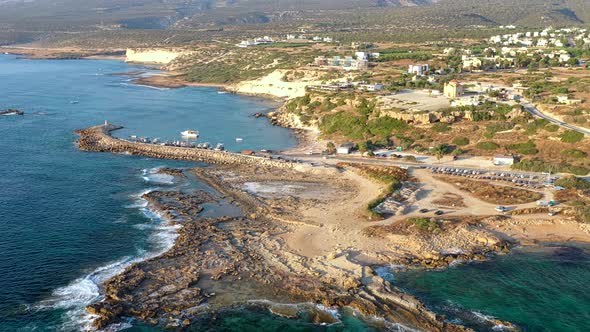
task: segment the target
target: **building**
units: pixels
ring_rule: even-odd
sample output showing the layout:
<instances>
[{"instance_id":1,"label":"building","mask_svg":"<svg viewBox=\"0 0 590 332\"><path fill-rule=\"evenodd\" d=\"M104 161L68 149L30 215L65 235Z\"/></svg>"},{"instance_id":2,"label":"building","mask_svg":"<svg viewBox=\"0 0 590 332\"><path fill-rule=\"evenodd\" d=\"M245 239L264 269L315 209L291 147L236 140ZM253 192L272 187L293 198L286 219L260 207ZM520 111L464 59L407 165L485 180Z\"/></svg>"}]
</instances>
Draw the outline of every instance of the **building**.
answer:
<instances>
[{"instance_id":1,"label":"building","mask_svg":"<svg viewBox=\"0 0 590 332\"><path fill-rule=\"evenodd\" d=\"M383 84L377 83L375 84L359 84L358 87L359 90L374 92L375 91L379 91L383 89L384 88Z\"/></svg>"},{"instance_id":2,"label":"building","mask_svg":"<svg viewBox=\"0 0 590 332\"><path fill-rule=\"evenodd\" d=\"M412 75L422 76L427 73L430 69L429 65L427 64L412 64L414 65L409 65L408 70L408 74L414 74Z\"/></svg>"},{"instance_id":3,"label":"building","mask_svg":"<svg viewBox=\"0 0 590 332\"><path fill-rule=\"evenodd\" d=\"M448 98L453 99L462 96L464 92L464 87L456 80L451 80L450 82L445 84L444 89L444 96Z\"/></svg>"},{"instance_id":4,"label":"building","mask_svg":"<svg viewBox=\"0 0 590 332\"><path fill-rule=\"evenodd\" d=\"M513 165L515 161L515 159L513 156L509 156L497 155L493 157L493 164L497 166L506 166Z\"/></svg>"},{"instance_id":5,"label":"building","mask_svg":"<svg viewBox=\"0 0 590 332\"><path fill-rule=\"evenodd\" d=\"M337 154L348 154L350 153L354 146L354 144L349 142L350 143L345 143L341 145L337 148Z\"/></svg>"},{"instance_id":6,"label":"building","mask_svg":"<svg viewBox=\"0 0 590 332\"><path fill-rule=\"evenodd\" d=\"M559 104L572 105L577 105L582 103L582 100L578 99L568 99L570 98L566 95L561 95L557 96L557 101Z\"/></svg>"},{"instance_id":7,"label":"building","mask_svg":"<svg viewBox=\"0 0 590 332\"><path fill-rule=\"evenodd\" d=\"M482 62L479 58L463 56L462 68L466 70L470 70L477 69L481 68L482 64Z\"/></svg>"}]
</instances>

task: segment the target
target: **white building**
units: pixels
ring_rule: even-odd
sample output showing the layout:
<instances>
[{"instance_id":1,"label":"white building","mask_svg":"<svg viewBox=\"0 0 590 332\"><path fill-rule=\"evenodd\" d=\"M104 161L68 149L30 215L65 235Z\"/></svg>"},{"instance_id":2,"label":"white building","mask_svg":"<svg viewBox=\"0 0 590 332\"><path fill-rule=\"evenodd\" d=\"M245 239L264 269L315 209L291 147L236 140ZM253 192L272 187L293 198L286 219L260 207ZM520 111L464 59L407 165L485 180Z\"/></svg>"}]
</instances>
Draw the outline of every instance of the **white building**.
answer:
<instances>
[{"instance_id":1,"label":"white building","mask_svg":"<svg viewBox=\"0 0 590 332\"><path fill-rule=\"evenodd\" d=\"M513 156L509 156L497 155L493 157L493 164L497 166L504 166L513 165L515 161L515 159Z\"/></svg>"},{"instance_id":2,"label":"white building","mask_svg":"<svg viewBox=\"0 0 590 332\"><path fill-rule=\"evenodd\" d=\"M416 64L412 65L409 65L408 70L408 74L413 74L418 76L422 76L430 70L430 68L428 64Z\"/></svg>"},{"instance_id":3,"label":"white building","mask_svg":"<svg viewBox=\"0 0 590 332\"><path fill-rule=\"evenodd\" d=\"M354 146L354 144L352 143L344 143L337 148L337 154L349 154Z\"/></svg>"}]
</instances>

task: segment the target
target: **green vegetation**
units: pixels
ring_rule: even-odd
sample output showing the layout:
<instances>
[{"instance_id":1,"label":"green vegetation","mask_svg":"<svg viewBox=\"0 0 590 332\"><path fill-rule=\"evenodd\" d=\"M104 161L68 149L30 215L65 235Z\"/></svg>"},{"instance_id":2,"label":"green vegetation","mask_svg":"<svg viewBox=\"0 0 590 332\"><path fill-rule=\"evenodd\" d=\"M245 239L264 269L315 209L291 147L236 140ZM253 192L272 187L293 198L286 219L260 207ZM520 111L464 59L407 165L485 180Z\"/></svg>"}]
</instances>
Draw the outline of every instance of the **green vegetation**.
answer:
<instances>
[{"instance_id":1,"label":"green vegetation","mask_svg":"<svg viewBox=\"0 0 590 332\"><path fill-rule=\"evenodd\" d=\"M438 133L448 132L452 129L450 125L446 123L438 122L439 123L435 123L432 127L432 130Z\"/></svg>"},{"instance_id":2,"label":"green vegetation","mask_svg":"<svg viewBox=\"0 0 590 332\"><path fill-rule=\"evenodd\" d=\"M525 171L543 172L560 173L569 173L577 175L587 175L590 171L588 168L581 166L575 166L570 164L564 163L556 164L547 162L540 159L537 158L533 159L524 159L519 162L512 165L512 168Z\"/></svg>"},{"instance_id":3,"label":"green vegetation","mask_svg":"<svg viewBox=\"0 0 590 332\"><path fill-rule=\"evenodd\" d=\"M447 144L443 144L445 143L437 145L436 146L432 148L431 152L436 156L439 161L443 156L452 152L452 148Z\"/></svg>"},{"instance_id":4,"label":"green vegetation","mask_svg":"<svg viewBox=\"0 0 590 332\"><path fill-rule=\"evenodd\" d=\"M492 151L498 149L500 146L497 144L493 142L487 141L483 141L485 142L479 142L476 146L477 148L481 150Z\"/></svg>"},{"instance_id":5,"label":"green vegetation","mask_svg":"<svg viewBox=\"0 0 590 332\"><path fill-rule=\"evenodd\" d=\"M557 132L559 130L559 126L555 124L549 124L543 128L546 129L544 130L551 132Z\"/></svg>"},{"instance_id":6,"label":"green vegetation","mask_svg":"<svg viewBox=\"0 0 590 332\"><path fill-rule=\"evenodd\" d=\"M324 116L321 121L319 127L323 134L329 135L338 133L354 140L363 140L367 131L366 121L359 116L356 116L347 112L342 111L337 113Z\"/></svg>"},{"instance_id":7,"label":"green vegetation","mask_svg":"<svg viewBox=\"0 0 590 332\"><path fill-rule=\"evenodd\" d=\"M582 141L584 138L584 134L581 133L576 131L571 130L567 130L567 131L560 135L561 139L562 142L569 143L576 143Z\"/></svg>"},{"instance_id":8,"label":"green vegetation","mask_svg":"<svg viewBox=\"0 0 590 332\"><path fill-rule=\"evenodd\" d=\"M564 156L578 159L585 158L587 157L587 153L583 151L576 149L568 149L563 151L560 153Z\"/></svg>"},{"instance_id":9,"label":"green vegetation","mask_svg":"<svg viewBox=\"0 0 590 332\"><path fill-rule=\"evenodd\" d=\"M407 222L413 225L419 230L423 232L437 233L441 231L441 229L437 221L433 219L427 218L414 217L412 218L407 219Z\"/></svg>"},{"instance_id":10,"label":"green vegetation","mask_svg":"<svg viewBox=\"0 0 590 332\"><path fill-rule=\"evenodd\" d=\"M564 177L557 180L555 182L556 185L569 189L585 190L590 189L590 182L582 178L581 178L574 176L567 176L569 177Z\"/></svg>"},{"instance_id":11,"label":"green vegetation","mask_svg":"<svg viewBox=\"0 0 590 332\"><path fill-rule=\"evenodd\" d=\"M470 142L470 140L466 137L457 137L453 139L452 143L458 146L465 146L469 144Z\"/></svg>"},{"instance_id":12,"label":"green vegetation","mask_svg":"<svg viewBox=\"0 0 590 332\"><path fill-rule=\"evenodd\" d=\"M353 112L347 111L341 111L324 115L315 114L320 119L319 124L319 128L324 135L331 135L336 134L344 136L349 139L357 142L371 138L378 141L383 142L382 146L388 144L388 139L395 134L398 134L408 129L409 125L403 121L386 116L376 117L375 102L361 98ZM337 105L325 100L319 108L321 113L326 113L326 110L332 110ZM286 106L290 110L301 109L302 100L295 99ZM369 120L370 116L375 117ZM309 107L314 106L310 103ZM326 106L328 102L331 104Z\"/></svg>"},{"instance_id":13,"label":"green vegetation","mask_svg":"<svg viewBox=\"0 0 590 332\"><path fill-rule=\"evenodd\" d=\"M508 145L507 148L511 150L514 150L520 154L529 155L537 154L539 151L536 147L535 143L531 140L530 140L525 143L517 143Z\"/></svg>"},{"instance_id":14,"label":"green vegetation","mask_svg":"<svg viewBox=\"0 0 590 332\"><path fill-rule=\"evenodd\" d=\"M549 123L548 120L544 119L536 119L532 122L527 124L526 128L526 132L528 135L532 135L536 133L539 129L543 129Z\"/></svg>"},{"instance_id":15,"label":"green vegetation","mask_svg":"<svg viewBox=\"0 0 590 332\"><path fill-rule=\"evenodd\" d=\"M433 58L433 52L429 51L418 51L406 49L389 49L385 50L379 50L380 56L376 61L383 62L399 60L407 59L419 61L424 61L429 60Z\"/></svg>"}]
</instances>

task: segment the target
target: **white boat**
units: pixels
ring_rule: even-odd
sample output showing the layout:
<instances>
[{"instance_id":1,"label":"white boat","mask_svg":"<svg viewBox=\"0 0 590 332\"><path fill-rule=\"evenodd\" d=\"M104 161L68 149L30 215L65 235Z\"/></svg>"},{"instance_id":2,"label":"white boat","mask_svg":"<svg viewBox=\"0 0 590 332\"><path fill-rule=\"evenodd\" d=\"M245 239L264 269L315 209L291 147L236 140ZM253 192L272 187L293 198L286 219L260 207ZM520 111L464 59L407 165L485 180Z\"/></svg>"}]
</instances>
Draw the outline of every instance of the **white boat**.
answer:
<instances>
[{"instance_id":1,"label":"white boat","mask_svg":"<svg viewBox=\"0 0 590 332\"><path fill-rule=\"evenodd\" d=\"M234 140L237 142L242 142L243 140L243 138L238 137Z\"/></svg>"},{"instance_id":2,"label":"white boat","mask_svg":"<svg viewBox=\"0 0 590 332\"><path fill-rule=\"evenodd\" d=\"M181 135L185 137L198 138L199 136L199 132L194 130L186 130L182 132L181 131Z\"/></svg>"},{"instance_id":3,"label":"white boat","mask_svg":"<svg viewBox=\"0 0 590 332\"><path fill-rule=\"evenodd\" d=\"M222 143L218 143L215 148L216 151L224 151L225 149L224 144Z\"/></svg>"}]
</instances>

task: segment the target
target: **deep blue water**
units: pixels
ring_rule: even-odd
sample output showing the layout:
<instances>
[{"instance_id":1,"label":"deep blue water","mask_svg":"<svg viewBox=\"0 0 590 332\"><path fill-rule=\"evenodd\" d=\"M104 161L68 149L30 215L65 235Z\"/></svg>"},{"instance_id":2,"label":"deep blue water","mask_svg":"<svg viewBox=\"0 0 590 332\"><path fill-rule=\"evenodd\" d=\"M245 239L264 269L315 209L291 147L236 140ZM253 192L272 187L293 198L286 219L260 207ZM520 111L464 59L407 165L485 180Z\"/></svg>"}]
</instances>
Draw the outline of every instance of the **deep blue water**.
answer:
<instances>
[{"instance_id":1,"label":"deep blue water","mask_svg":"<svg viewBox=\"0 0 590 332\"><path fill-rule=\"evenodd\" d=\"M171 185L142 179L142 170L162 166L190 166L195 164L109 154L84 152L76 150L74 130L102 123L106 119L127 128L121 134L134 134L174 139L181 130L200 129L203 139L213 143L223 142L231 149L256 148L280 149L293 146L297 141L288 130L272 126L265 120L252 117L253 113L266 110L274 105L264 100L228 94L218 94L216 89L203 88L159 89L129 85L127 76L113 76L104 74L144 70L118 61L71 60L65 61L41 60L18 60L15 56L0 56L0 109L17 108L26 112L25 116L0 116L0 325L0 331L67 330L77 329L82 307L97 296L96 284L119 269L131 260L161 250L171 243L173 230L163 227L140 206L138 196L142 191ZM241 146L235 143L236 135L245 139Z\"/></svg>"}]
</instances>

